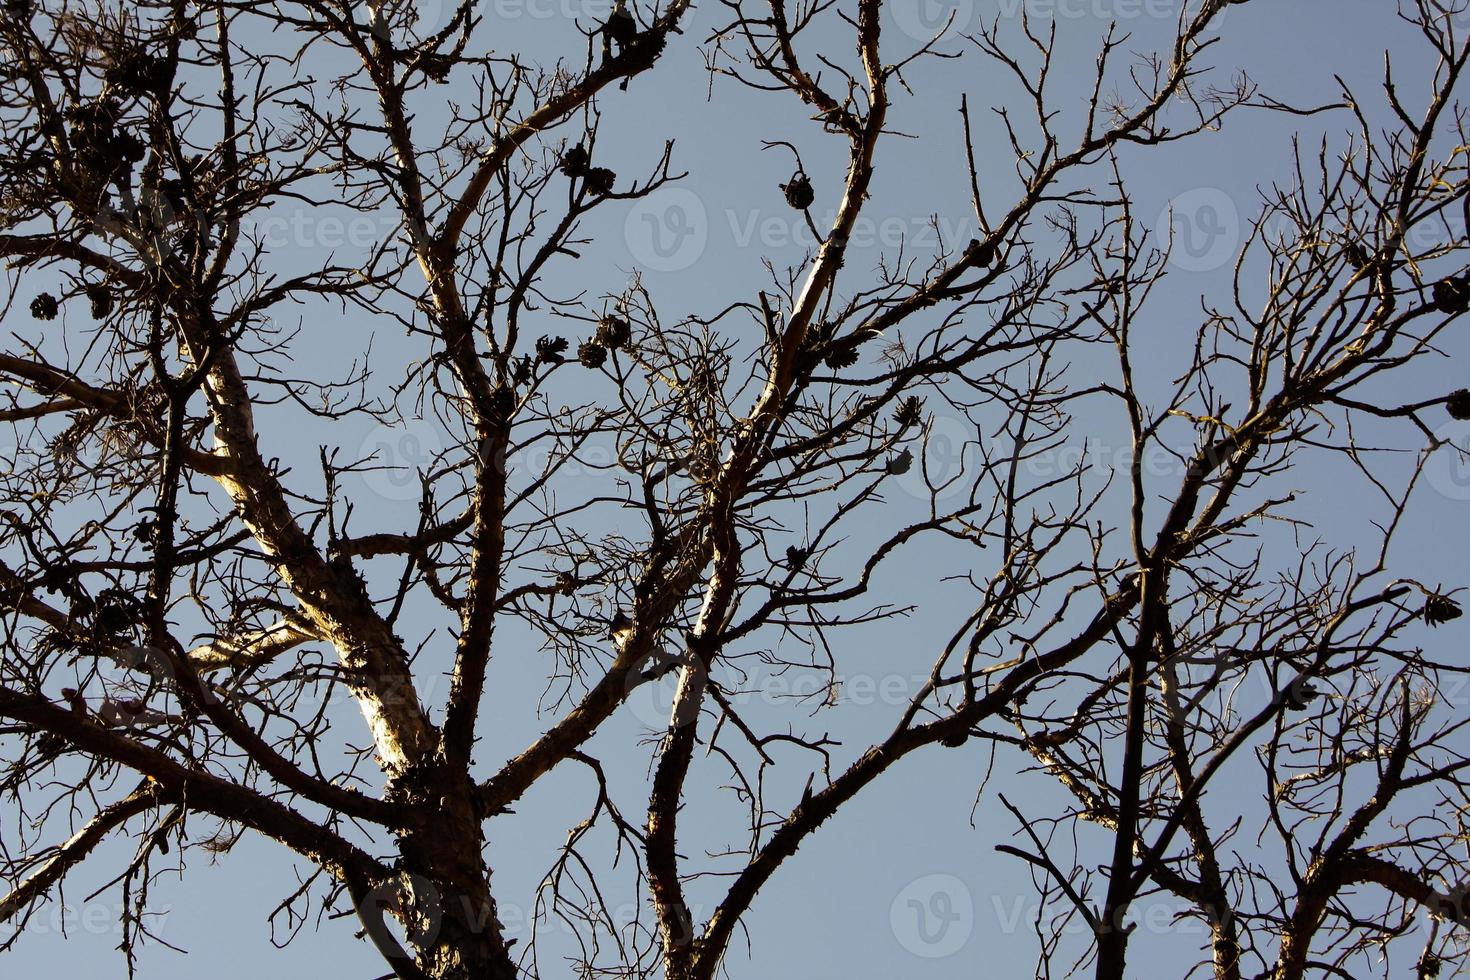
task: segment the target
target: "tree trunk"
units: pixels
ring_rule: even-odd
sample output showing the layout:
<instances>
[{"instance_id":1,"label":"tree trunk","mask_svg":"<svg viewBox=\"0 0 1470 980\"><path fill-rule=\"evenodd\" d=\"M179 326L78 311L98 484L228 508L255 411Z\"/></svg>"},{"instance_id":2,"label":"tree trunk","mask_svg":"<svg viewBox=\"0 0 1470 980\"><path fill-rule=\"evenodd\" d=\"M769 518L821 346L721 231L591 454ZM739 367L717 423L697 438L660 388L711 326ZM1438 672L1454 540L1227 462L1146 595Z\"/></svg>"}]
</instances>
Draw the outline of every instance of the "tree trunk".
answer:
<instances>
[{"instance_id":1,"label":"tree trunk","mask_svg":"<svg viewBox=\"0 0 1470 980\"><path fill-rule=\"evenodd\" d=\"M413 895L413 903L403 918L419 971L432 980L514 980L519 974L505 940L490 887L482 823L474 801L474 786L467 777L458 779L436 768L404 788L419 817L413 830L400 839L403 863Z\"/></svg>"}]
</instances>

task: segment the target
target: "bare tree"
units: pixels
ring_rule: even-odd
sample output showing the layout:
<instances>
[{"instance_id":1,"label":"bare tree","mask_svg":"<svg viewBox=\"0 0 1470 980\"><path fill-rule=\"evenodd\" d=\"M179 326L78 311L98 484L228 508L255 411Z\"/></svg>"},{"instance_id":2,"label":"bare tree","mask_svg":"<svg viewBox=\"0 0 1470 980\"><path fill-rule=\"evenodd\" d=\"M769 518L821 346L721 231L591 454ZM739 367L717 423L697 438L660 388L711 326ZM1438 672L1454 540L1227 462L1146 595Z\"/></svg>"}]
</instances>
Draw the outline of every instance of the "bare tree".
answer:
<instances>
[{"instance_id":1,"label":"bare tree","mask_svg":"<svg viewBox=\"0 0 1470 980\"><path fill-rule=\"evenodd\" d=\"M17 929L109 834L137 843L117 875L128 967L148 934L147 895L158 863L266 836L317 869L276 910L298 924L316 908L354 911L399 978L540 976L537 941L516 947L500 923L488 849L499 818L557 768L583 770L595 790L533 900L541 916L571 925L582 975L710 978L731 966L741 918L805 840L884 774L938 748L983 745L995 770L1047 781L1074 802L1059 812L983 792L979 803L1015 823L999 850L1030 865L1040 896L1038 977L1075 969L1122 980L1136 904L1164 892L1209 926L1210 947L1179 976L1369 976L1394 954L1426 978L1467 963L1465 723L1450 697L1465 672L1420 632L1459 616L1452 586L1423 581L1392 542L1443 442L1440 416L1470 419L1470 392L1425 390L1470 295L1464 260L1470 137L1456 99L1470 50L1458 12L1439 0L1404 3L1429 69L1323 106L1292 106L1210 66L1225 0L1186 5L1171 46L1141 53L1118 27L1104 36L1085 113L1061 105L1052 90L1056 29L998 20L967 36L967 52L1009 81L979 104L955 95L956 173L977 235L886 255L876 269L847 260L883 148L905 137L898 96L919 64L947 67L945 50L885 35L880 1L721 0L713 31L684 32L690 4L618 5L584 30L585 48L546 68L487 50L481 14L465 1L431 24L401 2L6 0L0 110L1 250L9 267L0 540L6 894L0 917ZM681 178L676 145L652 149L636 177L615 173L599 153L600 104L648 98L675 45L702 48L716 103L732 85L802 106L812 122L768 147L795 160L782 193L817 243L796 267L767 261L767 287L677 318L637 275L606 297L567 287L596 212L658 194ZM1173 244L1135 214L1127 161L1223 126L1238 111L1335 122L1344 139L1298 150L1294 183L1270 189L1223 298L1203 303L1184 367L1162 379L1148 339ZM909 614L941 625L948 636L871 745L839 740L843 661L882 621ZM433 430L390 526L353 499L361 478L402 462L323 444L312 471L260 415ZM1366 548L1318 541L1294 491L1324 458L1355 470L1379 507ZM284 208L373 217L386 231L313 267L276 262L260 224ZM404 331L419 353L409 364L293 358L296 309ZM511 689L490 680L492 654L544 679L544 722L506 762L475 748ZM1085 458L1043 472L1034 463L1078 442L1082 415L1126 419L1129 463L1103 480ZM635 697L676 680L666 725L645 749L595 741ZM965 597L966 603L895 600L881 585L896 570ZM752 677L805 677L811 698L744 704ZM959 470L931 469L936 412L965 431ZM817 142L845 147L846 170L807 169ZM616 923L608 895L632 890L646 917ZM647 780L628 780L609 752L649 761ZM994 118L1009 140L982 146L975 132ZM1014 161L1014 194L985 175ZM920 507L893 504L897 484L919 489ZM1421 910L1434 915L1426 946L1411 927ZM1209 793L1219 779L1260 792ZM362 718L332 710L341 690Z\"/></svg>"}]
</instances>

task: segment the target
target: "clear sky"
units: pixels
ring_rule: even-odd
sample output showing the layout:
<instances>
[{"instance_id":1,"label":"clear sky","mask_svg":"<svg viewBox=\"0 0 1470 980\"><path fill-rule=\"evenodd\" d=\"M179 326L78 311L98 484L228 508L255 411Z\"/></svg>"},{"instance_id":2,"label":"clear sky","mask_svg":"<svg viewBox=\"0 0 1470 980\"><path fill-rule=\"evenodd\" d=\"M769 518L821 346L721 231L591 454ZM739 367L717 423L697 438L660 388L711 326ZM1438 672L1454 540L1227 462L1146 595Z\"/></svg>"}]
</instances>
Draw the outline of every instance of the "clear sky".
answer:
<instances>
[{"instance_id":1,"label":"clear sky","mask_svg":"<svg viewBox=\"0 0 1470 980\"><path fill-rule=\"evenodd\" d=\"M949 980L1030 976L1035 946L1030 872L992 849L1015 829L995 792L1040 811L1061 801L1045 776L999 774L975 802L990 756L973 742L965 750L921 752L897 767L817 833L771 882L746 918L750 950L738 940L728 963L732 977L774 980ZM761 140L796 141L816 184L818 220L832 209L845 162L845 145L806 119L810 112L787 93L756 94L718 80L711 95L698 48L724 11L709 0L655 70L603 96L599 157L624 176L649 170L667 140L674 140L674 168L690 176L652 200L603 207L583 225L592 243L579 261L558 267L551 282L594 295L615 292L640 273L669 321L747 298L764 283L761 261L799 263L805 243L776 186L791 175L790 155L761 149ZM1115 24L1139 51L1166 50L1181 0L888 0L882 51L891 62L954 14L954 26L938 48L961 58L921 61L905 73L913 94L897 92L889 127L914 136L881 145L872 199L847 262L847 290L901 242L922 253L936 248L932 219L948 242L973 236L957 109L965 93L975 114L987 204L1001 211L1015 194L1012 159L990 105L1025 106L962 35L993 19L1014 44L1021 10L1058 28L1055 92L1070 134L1091 86L1095 51L1104 31ZM1143 371L1165 383L1185 368L1202 295L1224 301L1242 228L1258 209L1257 188L1290 178L1293 133L1306 143L1353 126L1341 111L1304 119L1246 109L1222 129L1170 147L1125 150L1122 161L1138 215L1164 229L1173 206L1185 245L1144 321ZM151 943L140 959L142 978L378 977L387 971L350 917L307 924L285 950L273 948L291 929L266 917L291 888L296 866L280 847L248 837L211 867L194 851L187 878L162 877L154 884L155 932L182 952ZM1228 8L1212 62L1224 76L1244 70L1270 94L1303 105L1331 102L1339 96L1335 73L1359 89L1369 115L1383 119L1378 85L1385 51L1400 52L1405 91L1424 76L1424 54L1386 0L1256 0ZM924 578L956 553L919 546L888 571L887 595L929 603L920 615L845 634L841 658L849 710L839 723L779 700L781 678L756 678L745 704L754 718L790 717L810 730L841 731L837 770L888 728L944 638L965 592ZM126 851L107 845L67 886L67 913L57 903L39 913L11 953L0 957L0 978L120 976L115 889L87 902ZM513 815L492 822L490 858L504 922L525 938L536 886L558 844L593 803L585 773L566 767L540 783ZM536 59L581 58L574 17L589 25L606 11L598 0L483 0L478 44ZM260 415L269 451L313 473L318 444L355 451L381 443L403 463L443 437L426 423L387 433L353 419L331 426L298 418L285 406ZM491 678L497 707L476 758L488 773L558 713L534 714L546 667L529 640L523 652L498 654ZM1465 562L1438 547L1444 526L1461 527L1470 485L1449 465L1436 470L1399 544L1423 581L1465 581ZM375 360L418 357L399 327L362 311L303 310L297 365L344 365L371 337ZM1323 457L1291 478L1303 494L1296 513L1315 522L1321 539L1344 546L1366 540L1376 503L1364 489L1342 490L1340 463ZM653 692L630 705L592 744L618 780L619 803L629 815L643 813L642 781L653 751L643 733L660 721ZM1170 903L1144 902L1140 941L1130 977L1174 977L1208 940L1199 923L1173 924ZM273 239L282 267L352 251L353 235L376 236L382 228L332 225L322 213L282 211ZM412 523L415 502L399 483L380 473L352 486L362 526ZM684 849L726 844L718 829L739 833L727 801L706 806L724 773L707 766L691 781L690 809L712 833ZM1103 460L1119 460L1123 418L1081 419L1071 449L1089 435ZM1446 390L1460 385L1448 360L1419 377ZM541 976L562 976L553 924ZM1248 773L1237 773L1215 791L1258 790ZM1435 638L1463 646L1466 631L1456 622ZM966 438L958 419L939 418L936 431ZM426 17L440 16L450 0L421 0ZM416 124L431 130L436 109L425 103ZM775 781L789 809L801 788ZM277 38L236 36L239 44L277 44ZM610 875L628 895L626 864ZM1108 853L1093 839L1089 859L1101 863Z\"/></svg>"}]
</instances>

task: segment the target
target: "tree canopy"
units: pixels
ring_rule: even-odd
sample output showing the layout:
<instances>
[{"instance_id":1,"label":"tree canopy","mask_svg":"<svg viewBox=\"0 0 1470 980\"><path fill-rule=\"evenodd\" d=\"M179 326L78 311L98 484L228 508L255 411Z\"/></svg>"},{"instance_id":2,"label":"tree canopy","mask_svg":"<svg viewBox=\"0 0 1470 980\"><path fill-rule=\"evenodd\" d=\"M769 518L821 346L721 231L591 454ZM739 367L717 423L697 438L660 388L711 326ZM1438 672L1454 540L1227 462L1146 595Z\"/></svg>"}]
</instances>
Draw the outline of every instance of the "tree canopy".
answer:
<instances>
[{"instance_id":1,"label":"tree canopy","mask_svg":"<svg viewBox=\"0 0 1470 980\"><path fill-rule=\"evenodd\" d=\"M1163 44L1106 23L1089 55L1085 101L1059 93L1060 31L1027 13L926 24L891 0L624 3L563 18L572 46L545 60L504 46L493 12L467 1L7 0L0 18L0 250L8 269L0 398L0 791L5 799L0 916L15 936L87 860L108 861L129 972L150 938L149 891L158 876L257 836L284 847L306 871L261 912L290 932L350 913L396 977L449 980L575 975L699 979L741 975L746 912L799 871L794 855L889 775L919 765L973 789L988 837L954 860L1015 864L1034 880L1037 974L1118 979L1158 960L1129 918L1147 896L1170 895L1209 938L1171 977L1365 976L1407 961L1425 979L1465 967L1466 718L1458 583L1428 579L1402 528L1455 459L1470 392L1444 381L1469 302L1470 145L1460 104L1470 25L1444 0L1403 0L1396 23L1415 40L1411 69L1388 60L1377 90L1340 80L1330 101L1267 89L1214 57L1243 0L1174 4ZM679 134L630 146L611 127L683 86L707 87L712 129L726 104L771 106L765 140L727 168L778 167L758 205L806 248L781 251L756 233L741 269L679 260L705 199L689 190ZM1225 138L1250 113L1334 134L1281 149L1295 179L1264 185L1192 307L1164 299L1218 213L1139 213L1131 175L1176 144ZM870 248L886 153L920 152L950 204ZM533 895L506 895L491 871L514 842L496 831L523 806L567 832ZM855 713L850 678L874 672L913 679ZM949 140L908 132L919 99L945 104ZM700 284L706 308L667 299L659 265ZM598 247L643 230L654 244L618 267ZM505 904L534 910L529 939L507 934ZM1362 510L1353 540L1329 529L1334 506ZM580 790L531 800L532 789L570 771ZM306 221L324 247L297 248Z\"/></svg>"}]
</instances>

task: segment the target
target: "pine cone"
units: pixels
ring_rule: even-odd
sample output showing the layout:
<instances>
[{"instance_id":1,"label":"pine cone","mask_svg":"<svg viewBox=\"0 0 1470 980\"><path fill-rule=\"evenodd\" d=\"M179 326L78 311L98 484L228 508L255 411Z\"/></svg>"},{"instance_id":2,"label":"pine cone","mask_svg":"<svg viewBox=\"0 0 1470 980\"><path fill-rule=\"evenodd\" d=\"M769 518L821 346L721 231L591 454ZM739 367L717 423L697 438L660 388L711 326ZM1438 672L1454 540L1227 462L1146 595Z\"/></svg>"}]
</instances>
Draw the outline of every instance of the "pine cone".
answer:
<instances>
[{"instance_id":1,"label":"pine cone","mask_svg":"<svg viewBox=\"0 0 1470 980\"><path fill-rule=\"evenodd\" d=\"M542 336L536 343L536 358L539 363L556 365L562 363L566 360L565 353L569 345L568 339L561 337L552 337Z\"/></svg>"},{"instance_id":2,"label":"pine cone","mask_svg":"<svg viewBox=\"0 0 1470 980\"><path fill-rule=\"evenodd\" d=\"M534 365L532 359L528 356L523 356L516 359L512 372L513 381L518 385L525 384L532 377Z\"/></svg>"},{"instance_id":3,"label":"pine cone","mask_svg":"<svg viewBox=\"0 0 1470 980\"><path fill-rule=\"evenodd\" d=\"M804 210L810 207L814 201L814 189L807 175L803 172L796 172L788 183L779 185L785 196L787 202L793 209Z\"/></svg>"},{"instance_id":4,"label":"pine cone","mask_svg":"<svg viewBox=\"0 0 1470 980\"><path fill-rule=\"evenodd\" d=\"M56 297L49 293L43 292L32 300L30 307L31 315L36 319L46 321L54 320L59 312L59 303Z\"/></svg>"},{"instance_id":5,"label":"pine cone","mask_svg":"<svg viewBox=\"0 0 1470 980\"><path fill-rule=\"evenodd\" d=\"M859 359L857 348L852 344L830 346L824 356L824 361L829 368L836 369L842 369L853 366Z\"/></svg>"},{"instance_id":6,"label":"pine cone","mask_svg":"<svg viewBox=\"0 0 1470 980\"><path fill-rule=\"evenodd\" d=\"M1463 614L1460 606L1452 600L1444 596L1432 595L1427 598L1421 614L1425 622L1432 627L1437 627L1442 624L1458 618Z\"/></svg>"},{"instance_id":7,"label":"pine cone","mask_svg":"<svg viewBox=\"0 0 1470 980\"><path fill-rule=\"evenodd\" d=\"M126 632L132 627L136 617L136 610L131 598L114 590L106 590L100 595L93 622L95 629L104 634L110 636Z\"/></svg>"},{"instance_id":8,"label":"pine cone","mask_svg":"<svg viewBox=\"0 0 1470 980\"><path fill-rule=\"evenodd\" d=\"M44 566L40 580L40 584L47 592L52 594L71 595L75 590L75 578L70 568L62 563L51 563Z\"/></svg>"},{"instance_id":9,"label":"pine cone","mask_svg":"<svg viewBox=\"0 0 1470 980\"><path fill-rule=\"evenodd\" d=\"M1439 311L1451 315L1460 315L1470 308L1470 285L1461 279L1450 277L1435 283L1432 289L1433 304Z\"/></svg>"},{"instance_id":10,"label":"pine cone","mask_svg":"<svg viewBox=\"0 0 1470 980\"><path fill-rule=\"evenodd\" d=\"M129 95L141 95L158 90L167 81L167 67L165 63L143 52L131 52L123 55L106 69L103 81Z\"/></svg>"},{"instance_id":11,"label":"pine cone","mask_svg":"<svg viewBox=\"0 0 1470 980\"><path fill-rule=\"evenodd\" d=\"M582 144L578 143L567 150L562 156L559 163L559 169L566 176L575 178L584 176L587 172L590 162L589 154Z\"/></svg>"},{"instance_id":12,"label":"pine cone","mask_svg":"<svg viewBox=\"0 0 1470 980\"><path fill-rule=\"evenodd\" d=\"M1371 261L1367 250L1359 243L1355 241L1349 241L1344 245L1343 254L1350 267L1356 270L1360 270L1368 267Z\"/></svg>"},{"instance_id":13,"label":"pine cone","mask_svg":"<svg viewBox=\"0 0 1470 980\"><path fill-rule=\"evenodd\" d=\"M587 190L595 194L604 195L611 193L616 179L615 171L602 167L592 167L585 173L584 184Z\"/></svg>"},{"instance_id":14,"label":"pine cone","mask_svg":"<svg viewBox=\"0 0 1470 980\"><path fill-rule=\"evenodd\" d=\"M1458 420L1470 420L1470 390L1460 389L1452 393L1446 401L1446 409L1452 417Z\"/></svg>"},{"instance_id":15,"label":"pine cone","mask_svg":"<svg viewBox=\"0 0 1470 980\"><path fill-rule=\"evenodd\" d=\"M122 131L115 134L111 141L111 151L119 160L130 165L141 162L146 154L146 149L142 141L128 131Z\"/></svg>"},{"instance_id":16,"label":"pine cone","mask_svg":"<svg viewBox=\"0 0 1470 980\"><path fill-rule=\"evenodd\" d=\"M89 301L93 318L99 320L104 319L113 311L113 298L111 293L105 285L95 284L86 287L86 295Z\"/></svg>"},{"instance_id":17,"label":"pine cone","mask_svg":"<svg viewBox=\"0 0 1470 980\"><path fill-rule=\"evenodd\" d=\"M603 346L594 339L582 342L578 348L578 358L582 365L590 369L598 369L605 363L608 353L607 348Z\"/></svg>"},{"instance_id":18,"label":"pine cone","mask_svg":"<svg viewBox=\"0 0 1470 980\"><path fill-rule=\"evenodd\" d=\"M616 350L625 348L631 339L631 328L629 322L624 318L614 315L605 315L599 321L596 336L597 342L610 350Z\"/></svg>"},{"instance_id":19,"label":"pine cone","mask_svg":"<svg viewBox=\"0 0 1470 980\"><path fill-rule=\"evenodd\" d=\"M903 399L893 413L894 422L902 428L907 428L920 423L922 416L922 400L916 396L910 396Z\"/></svg>"}]
</instances>

